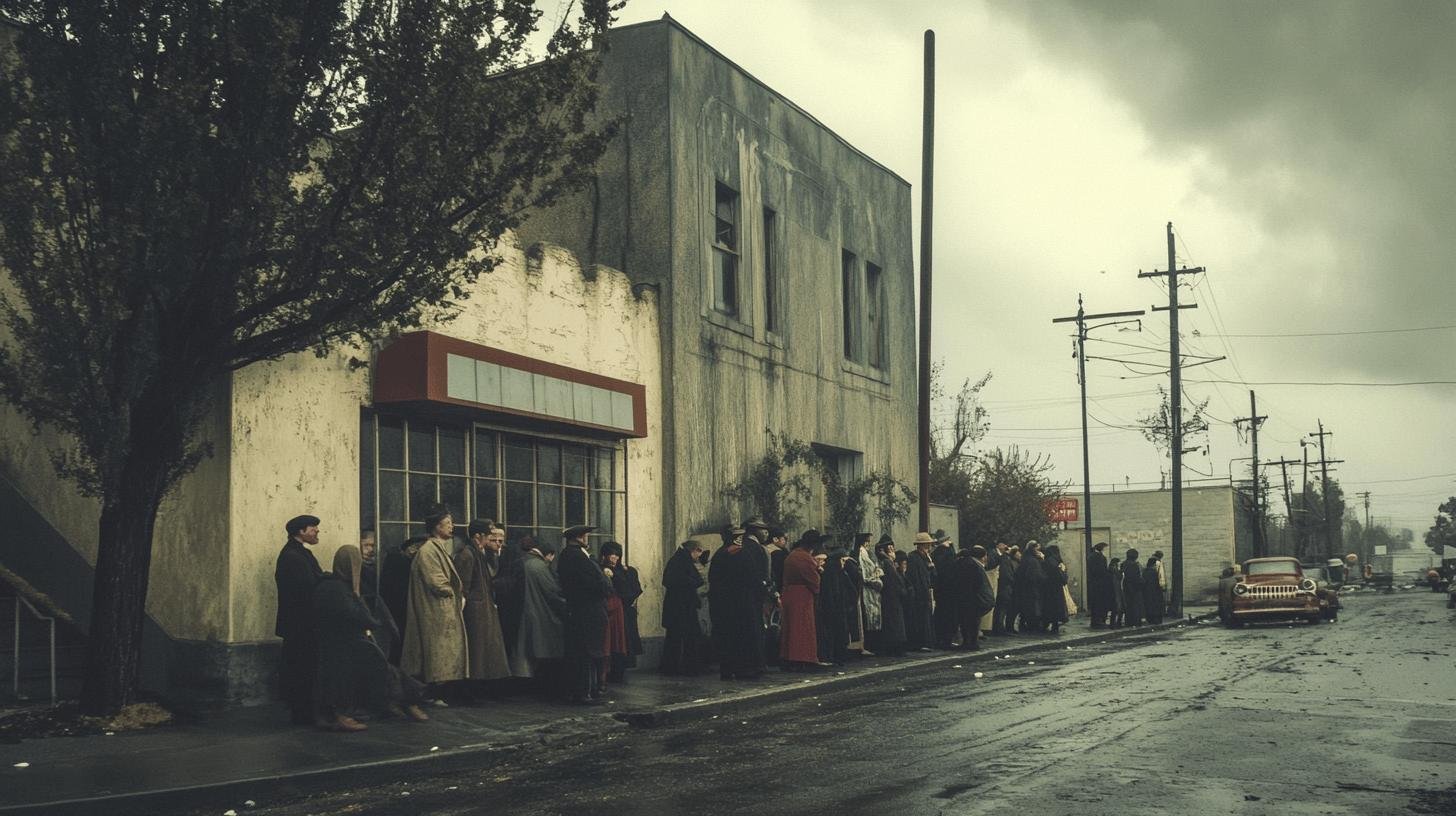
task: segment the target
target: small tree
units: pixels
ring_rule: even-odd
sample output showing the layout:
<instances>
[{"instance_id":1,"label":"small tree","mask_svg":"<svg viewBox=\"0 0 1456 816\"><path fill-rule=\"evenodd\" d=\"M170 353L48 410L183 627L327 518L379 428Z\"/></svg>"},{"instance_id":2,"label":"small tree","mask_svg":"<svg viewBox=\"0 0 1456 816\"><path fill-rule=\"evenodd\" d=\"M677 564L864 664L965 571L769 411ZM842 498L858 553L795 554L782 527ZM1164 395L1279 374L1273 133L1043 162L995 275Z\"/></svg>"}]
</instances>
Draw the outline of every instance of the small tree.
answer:
<instances>
[{"instance_id":1,"label":"small tree","mask_svg":"<svg viewBox=\"0 0 1456 816\"><path fill-rule=\"evenodd\" d=\"M1157 448L1163 456L1171 458L1172 450L1172 411L1168 393L1163 387L1159 386L1160 403L1158 409L1140 417L1137 422L1143 436ZM1206 397L1202 402L1193 402L1191 408L1186 402L1180 406L1183 416L1181 431L1184 437L1205 432L1210 428L1204 413L1209 401Z\"/></svg>"},{"instance_id":2,"label":"small tree","mask_svg":"<svg viewBox=\"0 0 1456 816\"><path fill-rule=\"evenodd\" d=\"M1426 531L1423 537L1424 543L1434 552L1444 558L1446 547L1456 547L1456 520L1456 496L1452 496L1438 506L1438 512L1434 519L1432 526Z\"/></svg>"},{"instance_id":3,"label":"small tree","mask_svg":"<svg viewBox=\"0 0 1456 816\"><path fill-rule=\"evenodd\" d=\"M584 0L549 33L544 62L532 66L527 42L542 15L531 0L332 0L304 3L103 3L92 0L0 0L0 15L18 26L14 52L0 55L0 339L0 394L36 424L59 429L75 444L56 467L101 503L93 610L81 707L94 715L115 711L133 697L156 514L161 501L208 452L195 435L212 389L233 370L311 348L318 353L453 315L471 283L496 264L495 242L533 207L550 203L587 181L612 129L590 129L598 46L618 6L607 0Z\"/></svg>"},{"instance_id":4,"label":"small tree","mask_svg":"<svg viewBox=\"0 0 1456 816\"><path fill-rule=\"evenodd\" d=\"M996 449L978 457L966 505L961 509L960 532L963 540L989 545L1003 541L1014 545L1033 539L1044 541L1052 536L1055 528L1046 511L1047 503L1063 495L1068 485L1052 481L1048 475L1054 467L1046 455L1033 455L1013 447L1008 449Z\"/></svg>"},{"instance_id":5,"label":"small tree","mask_svg":"<svg viewBox=\"0 0 1456 816\"><path fill-rule=\"evenodd\" d=\"M807 470L797 465L818 460L808 444L767 430L769 450L751 466L747 478L723 488L724 495L764 520L767 524L786 530L797 529L801 520L799 510L812 494Z\"/></svg>"}]
</instances>

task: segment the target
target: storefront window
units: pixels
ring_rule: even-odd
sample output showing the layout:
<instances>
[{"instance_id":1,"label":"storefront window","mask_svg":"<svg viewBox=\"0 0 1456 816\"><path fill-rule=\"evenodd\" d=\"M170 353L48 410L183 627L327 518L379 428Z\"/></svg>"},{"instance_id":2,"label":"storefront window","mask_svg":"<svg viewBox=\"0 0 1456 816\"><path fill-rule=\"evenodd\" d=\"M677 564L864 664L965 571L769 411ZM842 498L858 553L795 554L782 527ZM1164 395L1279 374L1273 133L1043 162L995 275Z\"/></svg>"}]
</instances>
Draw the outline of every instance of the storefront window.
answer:
<instances>
[{"instance_id":1,"label":"storefront window","mask_svg":"<svg viewBox=\"0 0 1456 816\"><path fill-rule=\"evenodd\" d=\"M490 518L506 525L508 542L514 543L527 533L559 547L562 527L586 523L601 528L591 539L593 545L621 537L616 523L627 497L617 489L616 467L620 459L616 448L501 432L482 426L454 427L365 412L361 424L361 517L376 528L381 548L392 549L409 536L425 534L421 517L428 507L441 502L451 509L461 535L471 518Z\"/></svg>"}]
</instances>

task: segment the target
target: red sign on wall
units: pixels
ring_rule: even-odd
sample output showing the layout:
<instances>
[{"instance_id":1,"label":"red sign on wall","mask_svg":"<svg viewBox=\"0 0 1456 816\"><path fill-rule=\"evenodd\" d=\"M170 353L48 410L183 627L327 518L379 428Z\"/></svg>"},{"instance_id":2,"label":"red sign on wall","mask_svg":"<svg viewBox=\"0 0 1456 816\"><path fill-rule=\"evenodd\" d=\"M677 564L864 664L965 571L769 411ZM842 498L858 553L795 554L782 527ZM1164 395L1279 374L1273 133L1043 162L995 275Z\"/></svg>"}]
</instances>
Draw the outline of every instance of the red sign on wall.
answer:
<instances>
[{"instance_id":1,"label":"red sign on wall","mask_svg":"<svg viewBox=\"0 0 1456 816\"><path fill-rule=\"evenodd\" d=\"M1046 509L1049 520L1053 523L1076 522L1079 518L1079 500L1075 498L1061 498L1047 502Z\"/></svg>"}]
</instances>

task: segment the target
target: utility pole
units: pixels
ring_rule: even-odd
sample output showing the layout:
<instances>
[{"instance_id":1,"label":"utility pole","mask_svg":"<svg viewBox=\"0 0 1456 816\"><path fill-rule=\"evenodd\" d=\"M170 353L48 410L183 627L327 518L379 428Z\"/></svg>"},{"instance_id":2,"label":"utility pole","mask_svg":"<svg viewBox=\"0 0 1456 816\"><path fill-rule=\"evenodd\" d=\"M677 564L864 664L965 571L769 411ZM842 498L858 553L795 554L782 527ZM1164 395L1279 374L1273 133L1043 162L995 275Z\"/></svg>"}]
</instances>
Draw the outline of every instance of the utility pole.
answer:
<instances>
[{"instance_id":1,"label":"utility pole","mask_svg":"<svg viewBox=\"0 0 1456 816\"><path fill-rule=\"evenodd\" d=\"M1362 498L1365 512L1365 526L1362 532L1362 538L1359 549L1360 557L1362 562L1368 561L1367 548L1366 544L1369 540L1370 532L1370 503L1371 491L1363 491L1355 494Z\"/></svg>"},{"instance_id":2,"label":"utility pole","mask_svg":"<svg viewBox=\"0 0 1456 816\"><path fill-rule=\"evenodd\" d=\"M1286 531L1293 520L1292 499L1287 469L1287 465L1299 464L1299 460L1293 460L1282 458L1278 460L1264 463L1265 467L1276 465L1280 467L1283 484L1284 499L1286 507ZM1281 531L1281 545L1286 539Z\"/></svg>"},{"instance_id":3,"label":"utility pole","mask_svg":"<svg viewBox=\"0 0 1456 816\"><path fill-rule=\"evenodd\" d=\"M1085 321L1113 318L1140 316L1146 313L1142 310L1087 315L1084 311L1082 295L1078 294L1078 310L1075 316L1052 319L1054 323L1073 322L1077 323L1077 342L1078 376L1081 398L1081 420L1084 488L1083 496L1084 558L1086 564L1086 555L1091 553L1093 544L1092 515L1092 504L1090 490L1090 475L1087 412L1087 384L1085 370L1085 343L1088 331ZM1112 323L1102 324L1093 328L1127 322L1119 320Z\"/></svg>"},{"instance_id":4,"label":"utility pole","mask_svg":"<svg viewBox=\"0 0 1456 816\"><path fill-rule=\"evenodd\" d=\"M1327 460L1325 448L1325 437L1334 433L1324 431L1321 419L1318 425L1319 429L1318 433L1312 433L1308 436L1319 438L1321 475L1322 483L1322 500L1324 515L1324 532L1326 559L1335 557L1333 551L1333 521L1330 516L1330 507L1328 465L1344 460Z\"/></svg>"},{"instance_id":5,"label":"utility pole","mask_svg":"<svg viewBox=\"0 0 1456 816\"><path fill-rule=\"evenodd\" d=\"M1170 372L1170 451L1172 458L1171 538L1172 578L1170 605L1171 615L1182 617L1183 597L1182 518L1182 452L1181 381L1181 359L1179 347L1178 314L1181 308L1196 308L1196 304L1178 305L1178 275L1204 272L1203 267L1179 269L1176 265L1173 225L1169 221L1166 227L1168 267L1165 271L1138 272L1138 278L1165 276L1168 284L1169 304L1165 309L1169 312ZM1155 306L1154 311L1164 310Z\"/></svg>"},{"instance_id":6,"label":"utility pole","mask_svg":"<svg viewBox=\"0 0 1456 816\"><path fill-rule=\"evenodd\" d=\"M1261 489L1259 471L1258 446L1258 427L1268 417L1257 415L1255 392L1249 390L1251 413L1248 418L1238 418L1234 420L1235 425L1245 422L1249 423L1251 433L1252 447L1251 469L1252 475L1251 491L1253 526L1253 540L1255 557L1262 557L1268 555L1262 521L1261 508Z\"/></svg>"},{"instance_id":7,"label":"utility pole","mask_svg":"<svg viewBox=\"0 0 1456 816\"><path fill-rule=\"evenodd\" d=\"M930 529L929 512L931 417L931 352L933 200L935 69L934 31L926 30L924 36L924 62L922 172L921 186L922 196L920 263L919 384L919 531Z\"/></svg>"},{"instance_id":8,"label":"utility pole","mask_svg":"<svg viewBox=\"0 0 1456 816\"><path fill-rule=\"evenodd\" d=\"M1305 439L1300 440L1303 461L1301 489L1302 497L1302 511L1305 516L1305 522L1302 526L1299 557L1303 558L1312 547L1308 537L1310 531L1308 522L1311 516L1310 511L1308 490L1309 486L1309 462L1308 443Z\"/></svg>"}]
</instances>

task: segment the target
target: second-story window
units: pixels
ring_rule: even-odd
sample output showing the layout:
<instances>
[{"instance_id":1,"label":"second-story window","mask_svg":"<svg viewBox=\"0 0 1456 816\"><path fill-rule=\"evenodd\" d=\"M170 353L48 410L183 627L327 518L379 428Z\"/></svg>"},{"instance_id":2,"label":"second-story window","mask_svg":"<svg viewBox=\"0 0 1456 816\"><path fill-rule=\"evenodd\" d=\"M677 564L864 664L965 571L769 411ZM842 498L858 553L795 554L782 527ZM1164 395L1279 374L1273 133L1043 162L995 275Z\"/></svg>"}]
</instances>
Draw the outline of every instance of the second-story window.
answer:
<instances>
[{"instance_id":1,"label":"second-story window","mask_svg":"<svg viewBox=\"0 0 1456 816\"><path fill-rule=\"evenodd\" d=\"M738 196L736 191L719 182L715 187L713 250L713 309L734 317L739 315L740 290L738 277L739 265Z\"/></svg>"},{"instance_id":2,"label":"second-story window","mask_svg":"<svg viewBox=\"0 0 1456 816\"><path fill-rule=\"evenodd\" d=\"M875 368L885 369L886 361L885 298L882 268L866 261L865 268L866 345L869 365Z\"/></svg>"},{"instance_id":3,"label":"second-story window","mask_svg":"<svg viewBox=\"0 0 1456 816\"><path fill-rule=\"evenodd\" d=\"M764 278L765 327L768 332L779 332L779 319L778 314L780 293L778 253L778 243L776 213L772 209L763 208L763 256Z\"/></svg>"},{"instance_id":4,"label":"second-story window","mask_svg":"<svg viewBox=\"0 0 1456 816\"><path fill-rule=\"evenodd\" d=\"M861 291L858 260L854 254L848 251L842 251L842 305L843 351L846 359L856 362L863 362L863 353L861 339Z\"/></svg>"}]
</instances>

